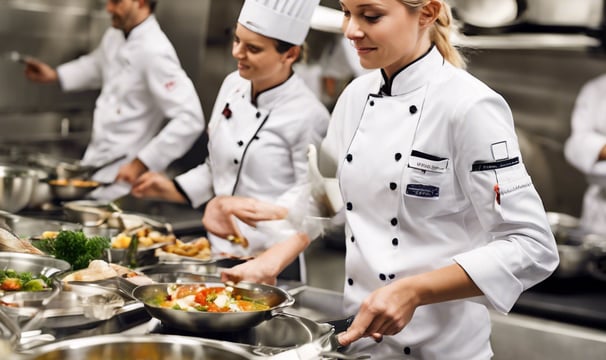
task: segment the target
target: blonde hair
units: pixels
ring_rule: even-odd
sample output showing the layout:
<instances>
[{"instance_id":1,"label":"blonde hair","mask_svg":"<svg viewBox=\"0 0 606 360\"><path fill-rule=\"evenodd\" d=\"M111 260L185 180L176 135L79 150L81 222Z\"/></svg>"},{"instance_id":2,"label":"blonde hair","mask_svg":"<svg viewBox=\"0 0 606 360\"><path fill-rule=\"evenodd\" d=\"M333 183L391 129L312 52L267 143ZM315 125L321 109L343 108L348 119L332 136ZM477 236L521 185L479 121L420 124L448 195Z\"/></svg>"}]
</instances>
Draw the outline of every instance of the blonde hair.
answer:
<instances>
[{"instance_id":1,"label":"blonde hair","mask_svg":"<svg viewBox=\"0 0 606 360\"><path fill-rule=\"evenodd\" d=\"M445 1L437 0L442 4L440 12L430 31L430 38L433 44L434 43L441 54L445 59L455 66L461 68L466 68L466 63L464 58L457 48L451 43L450 37L452 32L457 30L452 15L451 8ZM398 0L404 5L413 10L417 10L428 4L431 0Z\"/></svg>"}]
</instances>

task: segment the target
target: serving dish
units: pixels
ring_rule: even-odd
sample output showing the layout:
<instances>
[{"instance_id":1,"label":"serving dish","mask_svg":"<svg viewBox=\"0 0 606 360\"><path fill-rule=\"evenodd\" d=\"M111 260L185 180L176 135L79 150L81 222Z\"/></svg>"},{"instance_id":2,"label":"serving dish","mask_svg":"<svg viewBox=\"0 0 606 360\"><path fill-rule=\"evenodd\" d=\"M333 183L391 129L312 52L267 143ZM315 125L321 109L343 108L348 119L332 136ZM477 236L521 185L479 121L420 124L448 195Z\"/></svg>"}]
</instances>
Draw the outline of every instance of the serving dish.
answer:
<instances>
[{"instance_id":1,"label":"serving dish","mask_svg":"<svg viewBox=\"0 0 606 360\"><path fill-rule=\"evenodd\" d=\"M200 276L201 281L189 283L164 283L144 285L135 288L132 294L134 298L142 302L150 315L158 319L168 326L196 333L221 332L229 332L251 328L273 317L281 310L290 306L294 303L294 298L286 291L274 286L241 282L233 287L233 294L238 295L262 302L270 307L266 310L218 313L197 311L187 311L165 308L155 305L158 298L165 298L169 295L168 290L170 286L187 284L192 285L201 285L209 287L225 287L219 276L209 275Z\"/></svg>"},{"instance_id":2,"label":"serving dish","mask_svg":"<svg viewBox=\"0 0 606 360\"><path fill-rule=\"evenodd\" d=\"M19 272L30 272L52 278L71 269L71 265L67 262L50 256L24 253L4 252L0 252L0 269L12 269Z\"/></svg>"}]
</instances>

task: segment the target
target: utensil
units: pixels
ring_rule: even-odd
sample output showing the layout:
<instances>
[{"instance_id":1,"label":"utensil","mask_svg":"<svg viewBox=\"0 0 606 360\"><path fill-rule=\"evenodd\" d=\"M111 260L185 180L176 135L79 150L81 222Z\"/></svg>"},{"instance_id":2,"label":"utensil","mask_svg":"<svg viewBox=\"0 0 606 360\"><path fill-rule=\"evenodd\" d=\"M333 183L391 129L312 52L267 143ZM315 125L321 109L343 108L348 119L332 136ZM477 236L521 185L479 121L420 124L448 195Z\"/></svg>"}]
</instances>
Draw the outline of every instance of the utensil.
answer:
<instances>
[{"instance_id":1,"label":"utensil","mask_svg":"<svg viewBox=\"0 0 606 360\"><path fill-rule=\"evenodd\" d=\"M4 54L4 58L8 60L16 63L27 64L27 58L29 57L22 54L17 51L11 51Z\"/></svg>"},{"instance_id":2,"label":"utensil","mask_svg":"<svg viewBox=\"0 0 606 360\"><path fill-rule=\"evenodd\" d=\"M0 165L0 210L4 210L13 213L17 212L25 208L29 202L36 188L38 180L38 173L32 169L27 167L15 165Z\"/></svg>"},{"instance_id":3,"label":"utensil","mask_svg":"<svg viewBox=\"0 0 606 360\"><path fill-rule=\"evenodd\" d=\"M221 313L184 311L164 308L153 304L155 298L168 296L167 288L175 283L150 284L137 287L133 292L133 297L142 302L150 315L158 319L168 326L197 333L212 332L229 332L252 328L277 314L278 312L294 303L294 298L286 291L275 286L241 282L234 288L233 294L245 296L252 299L261 301L270 306L269 310ZM225 287L218 276L204 276L206 281L202 283L195 283L195 285L204 285L210 287Z\"/></svg>"},{"instance_id":4,"label":"utensil","mask_svg":"<svg viewBox=\"0 0 606 360\"><path fill-rule=\"evenodd\" d=\"M60 162L59 163L56 168L57 173L57 177L61 179L70 179L77 178L88 179L95 173L99 170L105 167L113 164L126 158L125 154L109 160L108 160L97 165L82 165L78 163Z\"/></svg>"},{"instance_id":5,"label":"utensil","mask_svg":"<svg viewBox=\"0 0 606 360\"><path fill-rule=\"evenodd\" d=\"M169 359L192 360L248 360L261 359L238 345L226 342L191 337L172 335L159 335L155 334L138 336L121 335L102 335L62 341L52 344L44 345L22 353L30 360L45 359L98 359L100 355L106 359Z\"/></svg>"}]
</instances>

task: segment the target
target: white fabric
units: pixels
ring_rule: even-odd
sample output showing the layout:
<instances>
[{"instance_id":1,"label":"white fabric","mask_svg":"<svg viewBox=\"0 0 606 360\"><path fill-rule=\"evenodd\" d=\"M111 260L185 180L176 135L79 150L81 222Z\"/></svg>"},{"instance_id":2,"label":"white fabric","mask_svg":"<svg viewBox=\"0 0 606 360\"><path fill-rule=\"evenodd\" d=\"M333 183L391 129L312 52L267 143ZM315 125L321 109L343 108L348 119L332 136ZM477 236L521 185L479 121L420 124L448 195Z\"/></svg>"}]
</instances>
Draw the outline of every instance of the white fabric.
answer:
<instances>
[{"instance_id":1,"label":"white fabric","mask_svg":"<svg viewBox=\"0 0 606 360\"><path fill-rule=\"evenodd\" d=\"M308 33L312 16L320 0L246 0L239 15L238 22L248 29L252 31L270 38L281 40L296 45L301 45L304 41Z\"/></svg>"},{"instance_id":2,"label":"white fabric","mask_svg":"<svg viewBox=\"0 0 606 360\"><path fill-rule=\"evenodd\" d=\"M550 275L558 265L558 252L541 201L523 165L515 133L511 112L504 99L466 72L449 65L434 47L429 53L397 74L391 86L391 95L374 96L385 83L380 71L361 76L347 87L337 102L326 137L322 144L320 167L324 176L330 176L321 163L336 165L344 203L351 209L346 211L346 253L345 312L355 314L361 302L375 289L407 276L432 270L456 263L460 264L484 293L484 297L423 306L417 309L410 324L399 334L385 337L381 344L367 339L351 344L351 352L367 352L380 359L401 358L405 347L410 349L409 359L488 359L492 354L489 342L490 322L486 304L502 312L508 312L522 292ZM494 162L491 145L506 142L510 158L519 157L520 164L494 170L472 171L473 162ZM409 159L413 150L434 156L439 171L422 170ZM412 191L419 185L431 186L439 191L426 193ZM500 204L496 200L494 187L497 183L501 187ZM442 172L444 159L448 160L446 169Z\"/></svg>"},{"instance_id":3,"label":"white fabric","mask_svg":"<svg viewBox=\"0 0 606 360\"><path fill-rule=\"evenodd\" d=\"M585 194L583 202L583 208L581 216L581 222L583 226L592 231L602 234L606 234L606 192L606 161L598 161L598 157L601 150L606 144L606 122L604 118L606 111L606 101L603 96L606 92L606 75L601 75L585 84L579 93L573 110L571 124L572 132L565 145L565 155L567 160L580 171L585 174L590 185Z\"/></svg>"},{"instance_id":4,"label":"white fabric","mask_svg":"<svg viewBox=\"0 0 606 360\"><path fill-rule=\"evenodd\" d=\"M100 44L93 52L58 67L59 80L64 91L71 91L102 88L96 102L91 140L82 163L96 165L125 154L127 158L103 169L96 174L93 179L105 182L113 182L120 166L137 157L152 171L162 171L173 161L183 155L201 134L205 126L201 105L193 84L181 67L175 51L153 15L132 30L126 40L121 30L111 28L107 30ZM169 121L164 128L165 119Z\"/></svg>"},{"instance_id":5,"label":"white fabric","mask_svg":"<svg viewBox=\"0 0 606 360\"><path fill-rule=\"evenodd\" d=\"M205 163L177 177L177 181L195 207L199 206L216 195L235 195L249 197L287 207L292 212L297 212L296 207L306 204L298 200L304 196L293 192L305 191L305 186L296 186L307 182L307 150L309 143L318 145L328 126L329 113L299 77L295 74L284 83L258 95L256 107L251 102L251 83L234 72L225 78L215 103L209 127L208 157ZM258 231L242 223L240 227L250 244L247 249L210 235L213 249L241 255L251 255L265 249L274 242L283 240L296 230L293 226L285 221L260 224ZM229 119L224 114L227 104L230 112Z\"/></svg>"}]
</instances>

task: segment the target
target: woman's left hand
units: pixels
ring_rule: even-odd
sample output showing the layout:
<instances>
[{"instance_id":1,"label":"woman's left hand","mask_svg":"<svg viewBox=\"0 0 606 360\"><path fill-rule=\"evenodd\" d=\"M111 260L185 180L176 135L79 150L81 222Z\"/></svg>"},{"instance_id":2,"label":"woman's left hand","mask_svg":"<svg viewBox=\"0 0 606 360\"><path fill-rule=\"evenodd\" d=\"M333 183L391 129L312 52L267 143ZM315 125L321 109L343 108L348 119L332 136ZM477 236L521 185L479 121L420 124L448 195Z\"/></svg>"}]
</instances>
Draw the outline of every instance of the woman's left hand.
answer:
<instances>
[{"instance_id":1,"label":"woman's left hand","mask_svg":"<svg viewBox=\"0 0 606 360\"><path fill-rule=\"evenodd\" d=\"M401 331L410 321L418 304L418 300L415 293L412 289L408 288L402 283L396 282L378 289L369 295L362 303L358 313L351 325L346 331L338 335L338 340L341 345L346 346L363 337L373 337L377 342L381 341L383 335L394 335Z\"/></svg>"}]
</instances>

